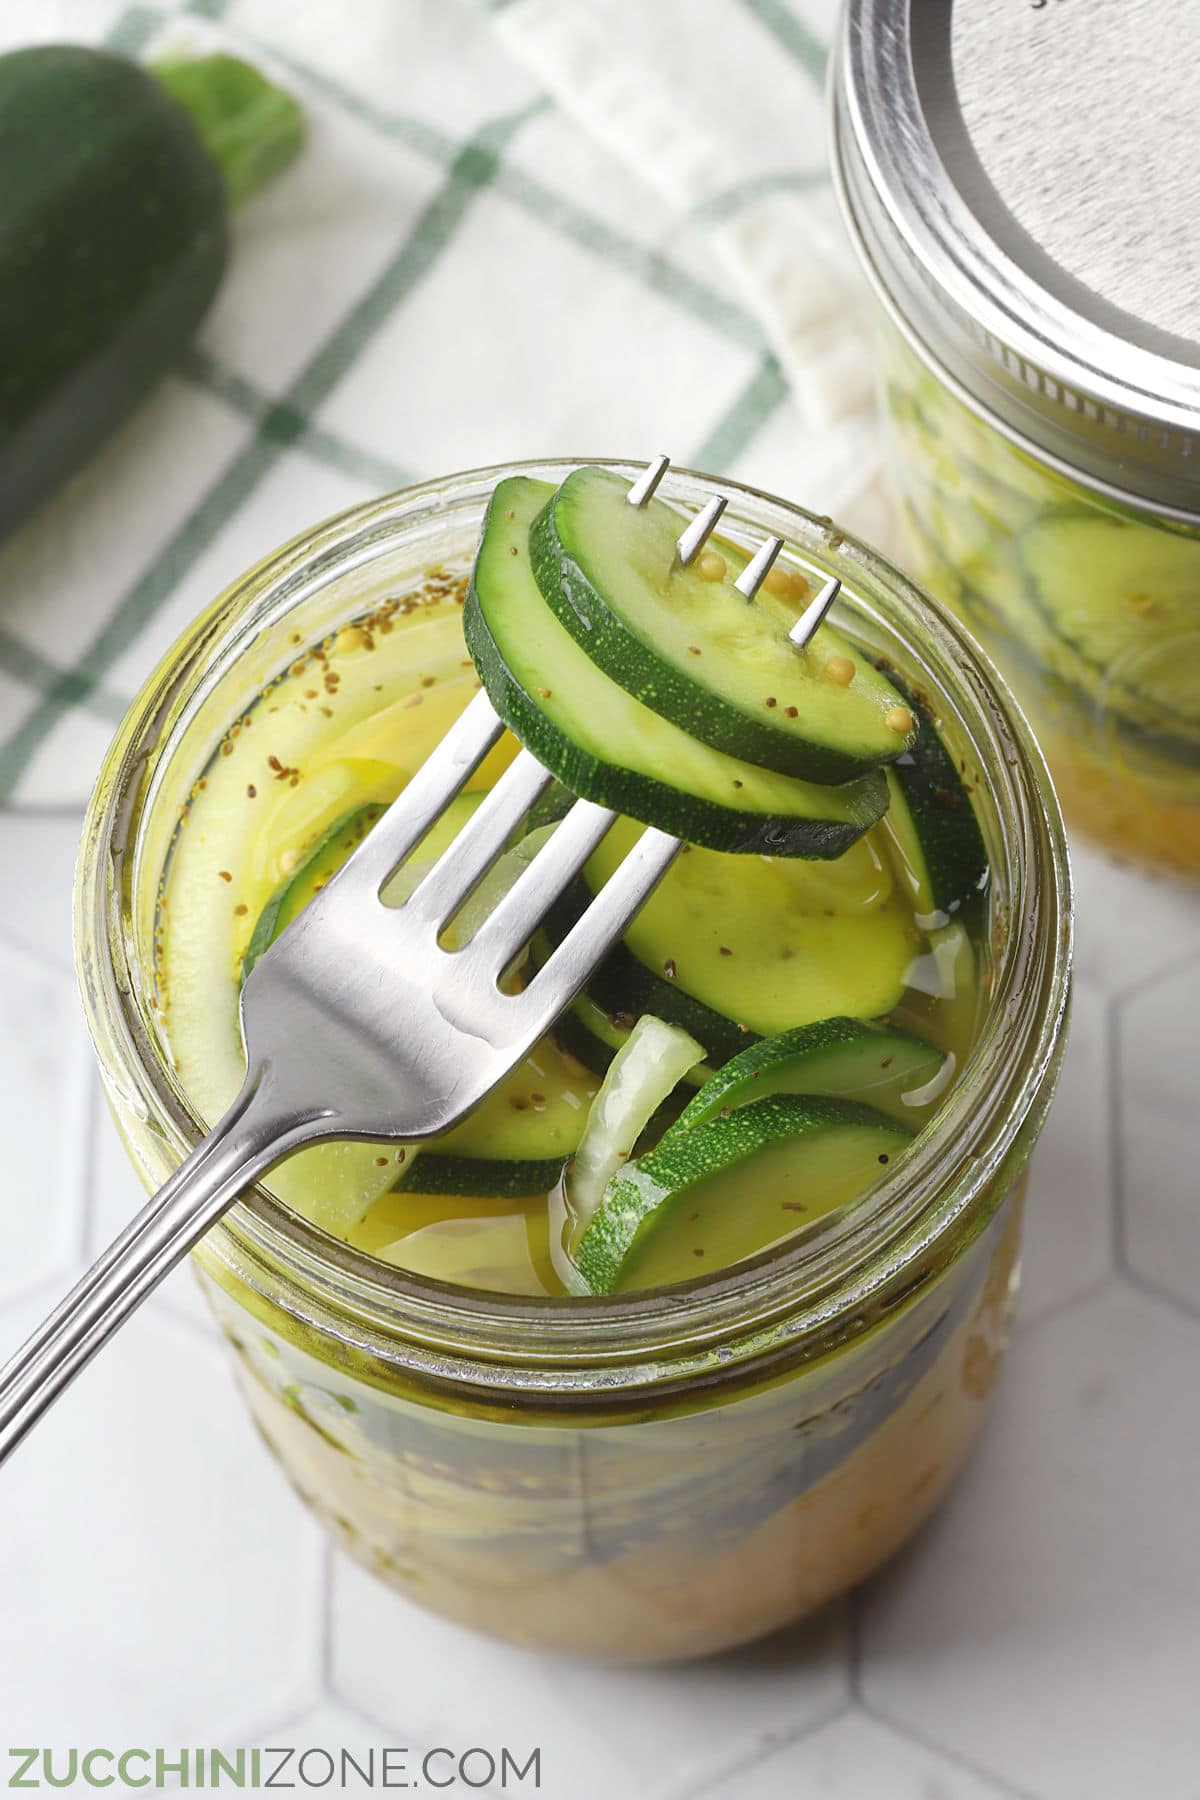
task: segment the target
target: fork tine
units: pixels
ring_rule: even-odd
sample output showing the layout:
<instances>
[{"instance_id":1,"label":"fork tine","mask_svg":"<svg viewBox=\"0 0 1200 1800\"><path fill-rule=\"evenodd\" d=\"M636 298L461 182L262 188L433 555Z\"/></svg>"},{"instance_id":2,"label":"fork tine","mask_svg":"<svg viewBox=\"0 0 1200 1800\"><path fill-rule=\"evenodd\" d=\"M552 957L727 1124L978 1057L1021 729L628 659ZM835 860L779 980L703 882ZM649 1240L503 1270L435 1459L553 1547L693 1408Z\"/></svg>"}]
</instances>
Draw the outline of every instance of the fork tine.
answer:
<instances>
[{"instance_id":1,"label":"fork tine","mask_svg":"<svg viewBox=\"0 0 1200 1800\"><path fill-rule=\"evenodd\" d=\"M578 800L522 874L480 927L464 953L485 977L496 980L531 936L552 903L576 876L618 815L613 811L586 800Z\"/></svg>"},{"instance_id":2,"label":"fork tine","mask_svg":"<svg viewBox=\"0 0 1200 1800\"><path fill-rule=\"evenodd\" d=\"M654 827L646 827L637 843L514 1003L537 1015L540 1030L545 1029L578 992L601 959L623 933L636 912L653 891L682 847L682 841Z\"/></svg>"},{"instance_id":3,"label":"fork tine","mask_svg":"<svg viewBox=\"0 0 1200 1800\"><path fill-rule=\"evenodd\" d=\"M714 495L688 525L677 540L676 550L680 565L688 567L703 547L725 509L727 503L724 496Z\"/></svg>"},{"instance_id":4,"label":"fork tine","mask_svg":"<svg viewBox=\"0 0 1200 1800\"><path fill-rule=\"evenodd\" d=\"M379 890L446 808L505 730L483 691L477 693L344 866L352 880L371 880ZM325 886L331 890L344 873L340 870Z\"/></svg>"},{"instance_id":5,"label":"fork tine","mask_svg":"<svg viewBox=\"0 0 1200 1800\"><path fill-rule=\"evenodd\" d=\"M836 577L830 577L805 609L789 633L790 641L798 648L806 647L826 616L841 590L841 581Z\"/></svg>"},{"instance_id":6,"label":"fork tine","mask_svg":"<svg viewBox=\"0 0 1200 1800\"><path fill-rule=\"evenodd\" d=\"M665 453L660 453L648 466L630 487L627 497L627 503L636 508L642 508L653 497L670 463L670 457Z\"/></svg>"},{"instance_id":7,"label":"fork tine","mask_svg":"<svg viewBox=\"0 0 1200 1800\"><path fill-rule=\"evenodd\" d=\"M785 542L780 536L772 536L764 542L734 582L736 589L748 600L753 600L766 577L770 572Z\"/></svg>"},{"instance_id":8,"label":"fork tine","mask_svg":"<svg viewBox=\"0 0 1200 1800\"><path fill-rule=\"evenodd\" d=\"M522 750L472 815L452 843L435 862L401 910L411 917L420 915L440 929L463 902L504 849L518 824L551 780L549 772L526 750Z\"/></svg>"}]
</instances>

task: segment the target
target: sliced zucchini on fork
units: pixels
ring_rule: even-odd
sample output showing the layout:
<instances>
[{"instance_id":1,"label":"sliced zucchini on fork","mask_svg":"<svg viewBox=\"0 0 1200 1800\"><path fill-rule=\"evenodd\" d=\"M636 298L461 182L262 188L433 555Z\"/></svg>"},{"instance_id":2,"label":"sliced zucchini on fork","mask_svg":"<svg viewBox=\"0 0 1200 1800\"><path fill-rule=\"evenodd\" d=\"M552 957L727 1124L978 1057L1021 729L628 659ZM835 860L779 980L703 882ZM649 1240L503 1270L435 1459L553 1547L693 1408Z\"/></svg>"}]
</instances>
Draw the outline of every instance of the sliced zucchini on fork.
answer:
<instances>
[{"instance_id":1,"label":"sliced zucchini on fork","mask_svg":"<svg viewBox=\"0 0 1200 1800\"><path fill-rule=\"evenodd\" d=\"M511 477L498 484L490 503L464 611L466 641L491 702L510 729L569 790L688 840L718 851L834 859L882 816L887 804L887 783L879 768L836 786L815 784L744 761L713 748L651 709L602 671L552 611L539 590L530 561L529 529L555 490L527 477Z\"/></svg>"},{"instance_id":2,"label":"sliced zucchini on fork","mask_svg":"<svg viewBox=\"0 0 1200 1800\"><path fill-rule=\"evenodd\" d=\"M751 601L736 589L731 561L713 547L684 567L675 548L688 519L659 499L628 505L629 484L609 470L584 466L568 476L533 522L529 541L534 573L549 608L594 664L653 711L718 751L798 778L824 783L846 781L898 756L916 737L910 714L884 675L846 638L825 624L805 649L788 639L799 609L794 596L773 593L770 578Z\"/></svg>"}]
</instances>

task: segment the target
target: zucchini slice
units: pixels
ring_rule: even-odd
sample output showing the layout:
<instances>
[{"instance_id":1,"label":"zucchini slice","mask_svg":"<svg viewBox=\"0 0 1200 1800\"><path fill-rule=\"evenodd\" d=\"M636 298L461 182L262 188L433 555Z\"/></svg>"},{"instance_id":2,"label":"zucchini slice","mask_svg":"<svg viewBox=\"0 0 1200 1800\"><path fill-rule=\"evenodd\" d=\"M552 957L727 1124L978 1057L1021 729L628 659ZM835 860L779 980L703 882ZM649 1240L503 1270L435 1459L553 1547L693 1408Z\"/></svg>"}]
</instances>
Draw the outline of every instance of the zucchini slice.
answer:
<instances>
[{"instance_id":1,"label":"zucchini slice","mask_svg":"<svg viewBox=\"0 0 1200 1800\"><path fill-rule=\"evenodd\" d=\"M640 1005L635 1013L626 999L621 1005L605 1006L589 987L580 992L572 1003L555 1021L552 1034L562 1050L592 1072L604 1076L617 1052L627 1043L638 1017L645 1013L660 1017L650 1005ZM700 1088L713 1072L711 1063L701 1063L685 1073L680 1082L690 1088ZM531 961L534 967L542 966L552 946L544 930L534 938L531 947ZM587 892L576 889L573 899L574 911L563 910L558 915L564 934L570 923L587 903ZM618 967L629 962L637 972L641 968L633 958L621 958ZM707 1009L703 1009L701 1022L708 1027ZM668 999L673 991L663 983ZM727 1026L728 1021L719 1021L719 1026Z\"/></svg>"},{"instance_id":2,"label":"zucchini slice","mask_svg":"<svg viewBox=\"0 0 1200 1800\"><path fill-rule=\"evenodd\" d=\"M911 1132L870 1108L844 1101L776 1095L684 1131L669 1133L655 1148L614 1176L573 1252L574 1266L588 1291L597 1294L659 1286L711 1272L766 1249L821 1216L859 1197L911 1140Z\"/></svg>"},{"instance_id":3,"label":"zucchini slice","mask_svg":"<svg viewBox=\"0 0 1200 1800\"><path fill-rule=\"evenodd\" d=\"M561 1161L576 1149L586 1120L588 1107L600 1082L582 1070L579 1063L562 1050L552 1036L547 1036L452 1131L428 1141L429 1151L497 1161ZM428 1153L423 1150L420 1162L425 1163Z\"/></svg>"},{"instance_id":4,"label":"zucchini slice","mask_svg":"<svg viewBox=\"0 0 1200 1800\"><path fill-rule=\"evenodd\" d=\"M686 1032L648 1014L641 1016L613 1060L590 1110L587 1122L566 1177L566 1197L575 1232L584 1232L602 1202L609 1183L633 1153L648 1124L684 1076L704 1059L702 1046Z\"/></svg>"},{"instance_id":5,"label":"zucchini slice","mask_svg":"<svg viewBox=\"0 0 1200 1800\"><path fill-rule=\"evenodd\" d=\"M855 1098L903 1124L918 1125L948 1085L947 1054L913 1033L876 1028L845 1017L826 1019L751 1046L722 1067L693 1097L670 1133L704 1124L728 1111L780 1094Z\"/></svg>"},{"instance_id":6,"label":"zucchini slice","mask_svg":"<svg viewBox=\"0 0 1200 1800\"><path fill-rule=\"evenodd\" d=\"M396 1191L468 1199L522 1199L546 1194L557 1183L562 1171L563 1159L497 1159L422 1151L396 1184Z\"/></svg>"},{"instance_id":7,"label":"zucchini slice","mask_svg":"<svg viewBox=\"0 0 1200 1800\"><path fill-rule=\"evenodd\" d=\"M1120 692L1150 711L1159 728L1200 734L1200 540L1142 526L1090 509L1066 507L1048 511L1019 539L1018 550L1038 604L1049 624L1104 681L1106 702L1121 711Z\"/></svg>"},{"instance_id":8,"label":"zucchini slice","mask_svg":"<svg viewBox=\"0 0 1200 1800\"><path fill-rule=\"evenodd\" d=\"M539 1295L561 1291L550 1256L548 1211L543 1193L511 1199L505 1209L490 1207L485 1196L477 1211L464 1198L421 1192L416 1181L412 1189L386 1192L346 1235L349 1245L393 1266L441 1281L496 1292Z\"/></svg>"},{"instance_id":9,"label":"zucchini slice","mask_svg":"<svg viewBox=\"0 0 1200 1800\"><path fill-rule=\"evenodd\" d=\"M595 665L652 710L718 751L810 782L841 782L894 758L916 737L887 724L903 714L895 689L851 641L824 625L806 650L791 644L788 634L799 612L795 601L762 588L751 602L736 589L727 560L715 552L683 567L675 543L688 520L658 499L636 508L626 504L630 484L609 471L585 466L569 475L532 524L529 544L535 577L550 609ZM824 672L833 656L851 664L850 683L843 685Z\"/></svg>"},{"instance_id":10,"label":"zucchini slice","mask_svg":"<svg viewBox=\"0 0 1200 1800\"><path fill-rule=\"evenodd\" d=\"M694 848L678 858L588 985L594 999L614 1012L651 1010L692 1032L721 1063L755 1040L833 1016L878 1017L900 1003L915 950L907 907L898 903L892 862L875 838L863 839L832 864L765 858L737 859ZM560 938L587 899L603 885L636 839L637 826L619 819L586 865L582 883L547 918L549 935Z\"/></svg>"},{"instance_id":11,"label":"zucchini slice","mask_svg":"<svg viewBox=\"0 0 1200 1800\"><path fill-rule=\"evenodd\" d=\"M589 981L589 993L598 1006L616 1019L651 1013L683 1028L702 1044L712 1062L720 1066L760 1037L745 1020L729 1017L686 991L679 983L658 975L639 960L624 943L618 944L600 964ZM547 921L558 933L560 922L564 928L569 918L564 901L562 913L552 914ZM587 888L575 889L580 912L590 898Z\"/></svg>"},{"instance_id":12,"label":"zucchini slice","mask_svg":"<svg viewBox=\"0 0 1200 1800\"><path fill-rule=\"evenodd\" d=\"M884 827L909 872L913 891L911 897L919 915L950 914L982 898L989 880L989 864L985 845L967 787L924 704L908 689L894 670L888 669L920 724L916 745L886 772L891 797Z\"/></svg>"},{"instance_id":13,"label":"zucchini slice","mask_svg":"<svg viewBox=\"0 0 1200 1800\"><path fill-rule=\"evenodd\" d=\"M373 804L345 814L324 832L269 898L255 924L242 963L242 980L273 941L289 926L318 891L336 873L386 809L383 805ZM413 892L428 863L440 856L485 796L480 791L457 795L410 857L396 872L385 888L386 899L396 905Z\"/></svg>"},{"instance_id":14,"label":"zucchini slice","mask_svg":"<svg viewBox=\"0 0 1200 1800\"><path fill-rule=\"evenodd\" d=\"M243 982L257 961L339 868L363 839L385 809L382 805L370 805L344 814L319 837L296 867L269 897L255 924L242 960Z\"/></svg>"},{"instance_id":15,"label":"zucchini slice","mask_svg":"<svg viewBox=\"0 0 1200 1800\"><path fill-rule=\"evenodd\" d=\"M835 787L812 784L741 761L711 748L651 710L600 670L553 613L539 591L530 563L528 531L553 491L548 484L516 476L499 483L490 504L464 610L464 635L485 689L504 722L569 790L714 850L818 858L836 858L881 816L887 804L887 785L880 769Z\"/></svg>"},{"instance_id":16,"label":"zucchini slice","mask_svg":"<svg viewBox=\"0 0 1200 1800\"><path fill-rule=\"evenodd\" d=\"M555 1039L563 1050L596 1074L603 1075L618 1051L628 1039L632 1027L619 1015L611 1014L585 990L556 1021L553 1028Z\"/></svg>"},{"instance_id":17,"label":"zucchini slice","mask_svg":"<svg viewBox=\"0 0 1200 1800\"><path fill-rule=\"evenodd\" d=\"M1060 728L1082 731L1090 740L1104 733L1117 755L1136 759L1142 778L1171 780L1173 770L1182 771L1181 780L1200 764L1200 732L1191 731L1143 697L1116 686L1053 627L1041 603L1030 598L1031 577L1016 566L1012 551L990 566L951 562L910 500L903 506L903 522L916 568L927 587L954 607L1009 669L1031 686L1043 716L1060 716Z\"/></svg>"}]
</instances>

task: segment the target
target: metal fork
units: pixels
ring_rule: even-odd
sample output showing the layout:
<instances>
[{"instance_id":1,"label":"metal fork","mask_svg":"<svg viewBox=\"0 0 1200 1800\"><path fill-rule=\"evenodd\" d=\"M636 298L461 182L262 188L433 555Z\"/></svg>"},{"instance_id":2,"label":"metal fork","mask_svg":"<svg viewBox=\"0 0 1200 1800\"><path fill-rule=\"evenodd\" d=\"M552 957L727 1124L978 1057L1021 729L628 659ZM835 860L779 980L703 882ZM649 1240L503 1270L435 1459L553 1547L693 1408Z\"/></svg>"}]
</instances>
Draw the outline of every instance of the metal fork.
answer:
<instances>
[{"instance_id":1,"label":"metal fork","mask_svg":"<svg viewBox=\"0 0 1200 1800\"><path fill-rule=\"evenodd\" d=\"M243 1086L229 1110L0 1372L0 1463L6 1458L80 1370L171 1269L252 1183L304 1145L337 1139L419 1142L454 1126L530 1051L619 938L681 849L681 840L649 826L562 942L518 993L503 991L500 978L615 820L615 812L580 798L463 948L445 950L438 936L507 845L552 776L523 749L403 905L386 906L379 893L464 785L505 729L480 691L362 844L254 965L243 987L239 1010L248 1066ZM724 507L713 501L680 536L676 552L685 566L697 555ZM772 538L739 577L739 588L750 601L783 542ZM661 456L630 490L630 504L646 505L669 463ZM800 620L807 642L837 593L838 583L829 583Z\"/></svg>"}]
</instances>

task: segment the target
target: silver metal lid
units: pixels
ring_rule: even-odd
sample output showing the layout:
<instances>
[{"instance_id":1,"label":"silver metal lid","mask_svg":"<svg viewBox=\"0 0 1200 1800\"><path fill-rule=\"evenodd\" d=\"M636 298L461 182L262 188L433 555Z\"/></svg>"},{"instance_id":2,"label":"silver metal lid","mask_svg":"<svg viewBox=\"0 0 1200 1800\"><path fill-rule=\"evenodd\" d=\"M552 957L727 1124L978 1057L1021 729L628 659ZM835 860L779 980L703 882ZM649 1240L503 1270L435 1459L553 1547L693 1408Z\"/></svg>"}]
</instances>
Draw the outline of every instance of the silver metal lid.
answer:
<instances>
[{"instance_id":1,"label":"silver metal lid","mask_svg":"<svg viewBox=\"0 0 1200 1800\"><path fill-rule=\"evenodd\" d=\"M1002 428L1096 487L1134 497L1170 517L1200 514L1200 0L847 0L835 65L833 99L834 166L848 222L878 292L917 347Z\"/></svg>"}]
</instances>

